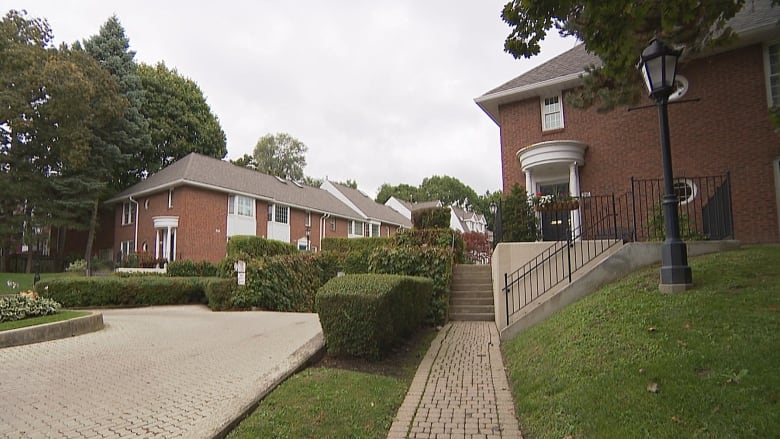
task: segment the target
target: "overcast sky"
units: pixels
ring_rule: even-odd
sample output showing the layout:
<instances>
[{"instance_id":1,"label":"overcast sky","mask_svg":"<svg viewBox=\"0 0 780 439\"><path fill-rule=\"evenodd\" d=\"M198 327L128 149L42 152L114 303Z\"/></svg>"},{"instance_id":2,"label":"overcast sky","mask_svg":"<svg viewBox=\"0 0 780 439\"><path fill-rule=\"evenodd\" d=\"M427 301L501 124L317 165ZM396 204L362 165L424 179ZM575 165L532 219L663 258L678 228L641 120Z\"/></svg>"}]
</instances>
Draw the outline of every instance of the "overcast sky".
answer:
<instances>
[{"instance_id":1,"label":"overcast sky","mask_svg":"<svg viewBox=\"0 0 780 439\"><path fill-rule=\"evenodd\" d=\"M26 9L30 16L47 18L57 43L82 40L94 35L112 14L117 14L139 62L153 64L162 61L199 85L227 136L228 159L251 154L258 139L268 133L286 132L308 145L306 175L335 181L356 180L360 189L373 197L382 183L419 185L426 176L447 175L457 178L481 194L500 189L499 128L472 100L574 45L574 41L552 38L543 45L542 54L530 60L516 60L502 49L510 28L499 18L505 0L399 0L384 2L349 0L313 1L262 1L77 0L4 0L3 14L9 9Z\"/></svg>"}]
</instances>

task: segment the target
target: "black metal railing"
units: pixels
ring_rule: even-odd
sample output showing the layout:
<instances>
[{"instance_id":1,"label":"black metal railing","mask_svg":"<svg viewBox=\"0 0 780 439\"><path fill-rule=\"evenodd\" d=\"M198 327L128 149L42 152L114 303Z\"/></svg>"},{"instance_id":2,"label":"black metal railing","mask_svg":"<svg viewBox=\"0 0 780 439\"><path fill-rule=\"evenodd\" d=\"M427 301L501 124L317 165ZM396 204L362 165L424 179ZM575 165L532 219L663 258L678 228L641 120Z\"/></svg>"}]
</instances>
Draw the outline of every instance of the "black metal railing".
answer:
<instances>
[{"instance_id":1,"label":"black metal railing","mask_svg":"<svg viewBox=\"0 0 780 439\"><path fill-rule=\"evenodd\" d=\"M631 178L631 193L581 197L578 210L556 213L555 223L567 225L566 240L551 242L550 246L515 271L504 274L504 291L506 310L506 321L509 326L511 317L563 281L571 283L573 274L618 243L632 241L659 241L664 239L664 228L662 208L663 194L663 179L639 179ZM679 199L681 238L685 240L717 240L733 238L733 219L731 205L730 177L728 173L720 176L698 177L684 177L675 179L675 189ZM579 222L579 227L572 229L571 224Z\"/></svg>"}]
</instances>

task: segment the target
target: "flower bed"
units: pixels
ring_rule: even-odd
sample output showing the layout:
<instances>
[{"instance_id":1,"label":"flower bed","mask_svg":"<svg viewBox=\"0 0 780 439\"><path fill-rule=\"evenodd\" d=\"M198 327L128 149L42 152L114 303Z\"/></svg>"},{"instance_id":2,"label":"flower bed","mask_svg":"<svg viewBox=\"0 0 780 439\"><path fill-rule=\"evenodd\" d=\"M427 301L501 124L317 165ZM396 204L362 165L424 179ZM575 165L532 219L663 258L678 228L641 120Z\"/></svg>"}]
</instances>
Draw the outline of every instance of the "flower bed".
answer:
<instances>
[{"instance_id":1,"label":"flower bed","mask_svg":"<svg viewBox=\"0 0 780 439\"><path fill-rule=\"evenodd\" d=\"M21 320L27 318L49 315L57 313L61 305L56 301L46 298L40 298L36 292L32 291L24 291L16 295L0 298L0 322Z\"/></svg>"}]
</instances>

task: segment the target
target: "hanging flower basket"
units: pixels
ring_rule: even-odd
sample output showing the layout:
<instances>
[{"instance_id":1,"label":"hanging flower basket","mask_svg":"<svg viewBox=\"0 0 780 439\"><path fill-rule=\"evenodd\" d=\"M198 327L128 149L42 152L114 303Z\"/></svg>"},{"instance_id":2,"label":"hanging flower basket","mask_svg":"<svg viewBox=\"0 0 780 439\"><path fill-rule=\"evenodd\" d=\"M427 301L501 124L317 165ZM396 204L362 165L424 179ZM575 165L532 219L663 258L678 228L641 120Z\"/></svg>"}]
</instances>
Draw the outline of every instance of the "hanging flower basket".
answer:
<instances>
[{"instance_id":1,"label":"hanging flower basket","mask_svg":"<svg viewBox=\"0 0 780 439\"><path fill-rule=\"evenodd\" d=\"M540 204L535 205L535 210L539 212L545 212L568 211L575 210L579 208L579 201L575 199L567 200L555 201L550 203Z\"/></svg>"}]
</instances>

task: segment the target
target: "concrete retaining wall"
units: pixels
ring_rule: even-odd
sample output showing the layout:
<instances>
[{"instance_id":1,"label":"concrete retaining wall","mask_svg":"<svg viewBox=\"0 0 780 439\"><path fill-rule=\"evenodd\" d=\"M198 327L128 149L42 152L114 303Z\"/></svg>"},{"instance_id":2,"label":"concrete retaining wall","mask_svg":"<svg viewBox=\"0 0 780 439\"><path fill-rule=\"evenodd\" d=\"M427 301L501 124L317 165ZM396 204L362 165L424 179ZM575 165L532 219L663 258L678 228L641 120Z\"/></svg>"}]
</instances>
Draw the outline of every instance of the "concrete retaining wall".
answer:
<instances>
[{"instance_id":1,"label":"concrete retaining wall","mask_svg":"<svg viewBox=\"0 0 780 439\"><path fill-rule=\"evenodd\" d=\"M70 337L100 330L104 328L102 312L93 311L88 315L67 320L22 328L0 332L0 348L22 345Z\"/></svg>"}]
</instances>

